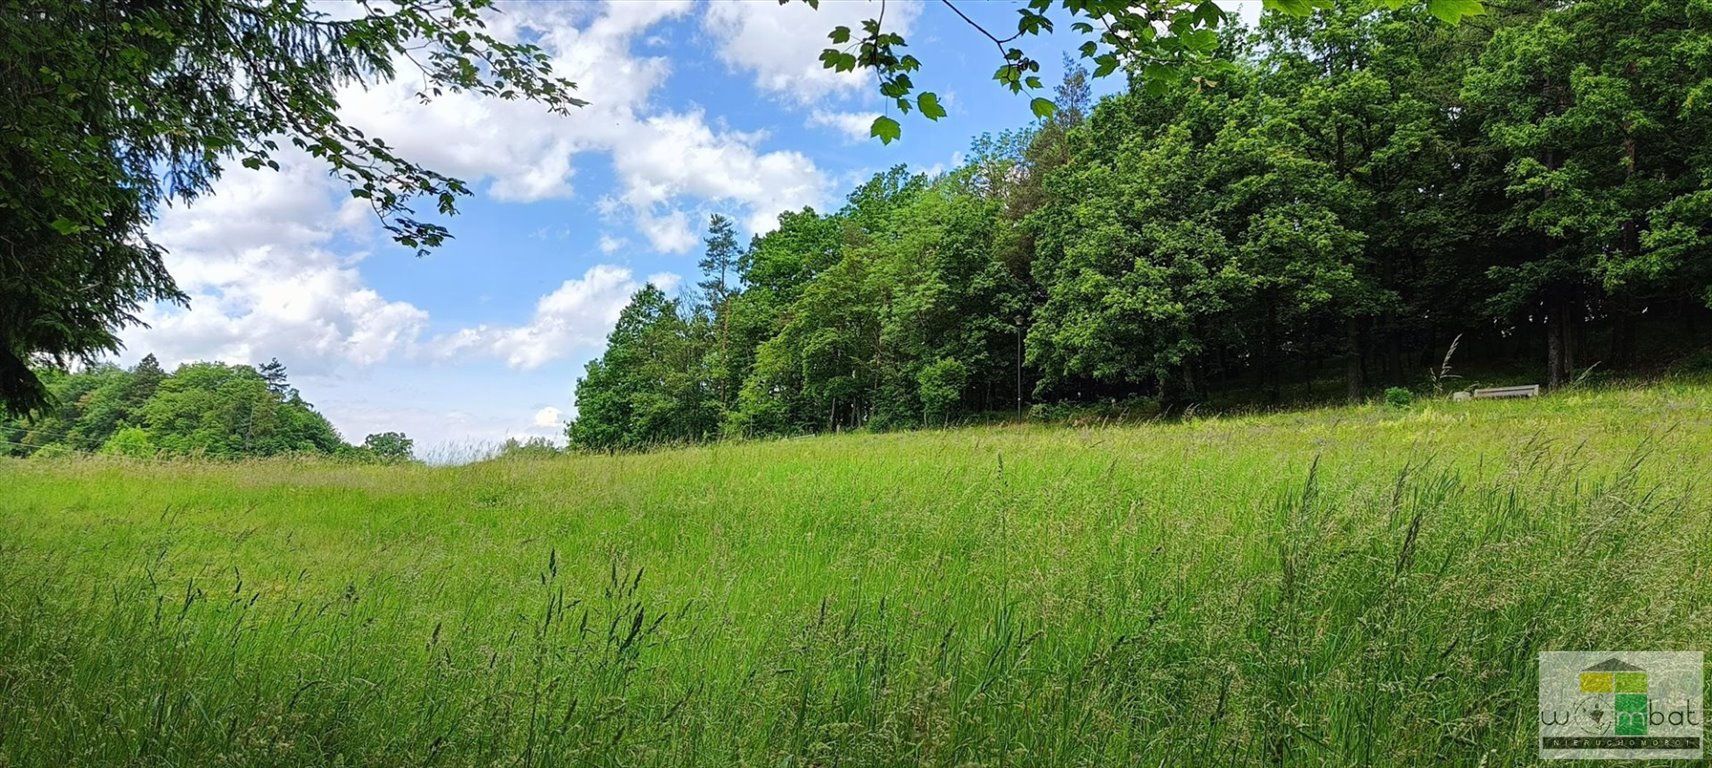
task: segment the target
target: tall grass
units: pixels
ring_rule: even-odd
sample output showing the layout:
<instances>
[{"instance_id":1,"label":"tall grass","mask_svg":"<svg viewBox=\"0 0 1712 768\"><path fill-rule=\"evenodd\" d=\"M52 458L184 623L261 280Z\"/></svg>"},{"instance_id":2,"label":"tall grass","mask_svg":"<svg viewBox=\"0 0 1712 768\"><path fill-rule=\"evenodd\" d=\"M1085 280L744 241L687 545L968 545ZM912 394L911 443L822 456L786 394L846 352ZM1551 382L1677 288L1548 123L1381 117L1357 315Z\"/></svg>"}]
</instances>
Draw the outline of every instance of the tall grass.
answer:
<instances>
[{"instance_id":1,"label":"tall grass","mask_svg":"<svg viewBox=\"0 0 1712 768\"><path fill-rule=\"evenodd\" d=\"M1405 410L1363 408L1105 429L993 428L724 445L636 456L493 461L464 467L138 464L90 460L0 465L0 766L367 766L1412 765L1528 763L1534 754L1534 656L1549 649L1699 649L1712 628L1707 494L1712 388L1678 385L1580 393L1527 402L1432 403Z\"/></svg>"}]
</instances>

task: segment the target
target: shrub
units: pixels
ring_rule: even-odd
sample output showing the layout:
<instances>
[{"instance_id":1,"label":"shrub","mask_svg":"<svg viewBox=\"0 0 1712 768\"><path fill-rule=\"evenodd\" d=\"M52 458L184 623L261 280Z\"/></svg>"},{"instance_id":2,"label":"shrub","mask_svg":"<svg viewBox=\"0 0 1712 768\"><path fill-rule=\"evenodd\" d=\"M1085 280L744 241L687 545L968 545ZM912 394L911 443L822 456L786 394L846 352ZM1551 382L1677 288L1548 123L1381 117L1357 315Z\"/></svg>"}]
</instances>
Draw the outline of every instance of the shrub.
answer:
<instances>
[{"instance_id":1,"label":"shrub","mask_svg":"<svg viewBox=\"0 0 1712 768\"><path fill-rule=\"evenodd\" d=\"M962 362L947 358L943 358L923 368L917 376L920 400L923 407L923 424L930 426L945 422L953 415L968 379L968 369Z\"/></svg>"},{"instance_id":2,"label":"shrub","mask_svg":"<svg viewBox=\"0 0 1712 768\"><path fill-rule=\"evenodd\" d=\"M145 430L132 426L125 426L113 434L100 449L102 454L125 456L135 458L147 458L155 455L156 449Z\"/></svg>"},{"instance_id":3,"label":"shrub","mask_svg":"<svg viewBox=\"0 0 1712 768\"><path fill-rule=\"evenodd\" d=\"M66 458L77 454L72 448L63 443L56 442L43 446L32 453L30 458L46 460Z\"/></svg>"},{"instance_id":4,"label":"shrub","mask_svg":"<svg viewBox=\"0 0 1712 768\"><path fill-rule=\"evenodd\" d=\"M1408 389L1401 387L1390 387L1385 392L1385 400L1388 405L1398 408L1405 408L1411 406L1414 400L1414 393Z\"/></svg>"},{"instance_id":5,"label":"shrub","mask_svg":"<svg viewBox=\"0 0 1712 768\"><path fill-rule=\"evenodd\" d=\"M1703 350L1687 356L1676 363L1673 367L1673 373L1680 375L1697 375L1712 374L1712 350Z\"/></svg>"},{"instance_id":6,"label":"shrub","mask_svg":"<svg viewBox=\"0 0 1712 768\"><path fill-rule=\"evenodd\" d=\"M494 458L527 458L532 459L556 456L561 453L559 448L546 438L535 436L521 441L514 437L509 437L497 450Z\"/></svg>"},{"instance_id":7,"label":"shrub","mask_svg":"<svg viewBox=\"0 0 1712 768\"><path fill-rule=\"evenodd\" d=\"M1035 403L1029 407L1028 416L1031 420L1053 423L1067 421L1073 416L1075 411L1073 407L1062 403Z\"/></svg>"}]
</instances>

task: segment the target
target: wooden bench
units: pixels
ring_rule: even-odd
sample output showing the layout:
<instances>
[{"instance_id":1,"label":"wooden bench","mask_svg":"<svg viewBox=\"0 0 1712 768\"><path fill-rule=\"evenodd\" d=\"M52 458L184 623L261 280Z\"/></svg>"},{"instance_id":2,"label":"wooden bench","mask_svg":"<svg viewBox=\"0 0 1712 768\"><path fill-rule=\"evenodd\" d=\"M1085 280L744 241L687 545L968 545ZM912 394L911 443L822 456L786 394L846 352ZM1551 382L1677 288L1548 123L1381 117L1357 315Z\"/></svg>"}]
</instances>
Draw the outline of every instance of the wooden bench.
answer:
<instances>
[{"instance_id":1,"label":"wooden bench","mask_svg":"<svg viewBox=\"0 0 1712 768\"><path fill-rule=\"evenodd\" d=\"M1530 385L1475 389L1472 394L1472 398L1479 399L1529 398L1538 396L1541 391L1540 385Z\"/></svg>"}]
</instances>

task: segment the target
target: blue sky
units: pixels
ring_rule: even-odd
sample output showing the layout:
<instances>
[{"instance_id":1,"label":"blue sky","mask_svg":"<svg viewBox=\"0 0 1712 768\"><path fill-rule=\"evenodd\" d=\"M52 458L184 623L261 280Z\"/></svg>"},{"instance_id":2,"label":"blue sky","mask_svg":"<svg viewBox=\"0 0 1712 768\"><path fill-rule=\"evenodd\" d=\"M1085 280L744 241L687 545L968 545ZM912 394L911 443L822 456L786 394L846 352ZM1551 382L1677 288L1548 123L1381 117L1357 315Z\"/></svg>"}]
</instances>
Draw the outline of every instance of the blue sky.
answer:
<instances>
[{"instance_id":1,"label":"blue sky","mask_svg":"<svg viewBox=\"0 0 1712 768\"><path fill-rule=\"evenodd\" d=\"M781 209L836 209L851 186L898 162L928 173L955 166L974 135L1027 125L1028 97L1011 95L989 79L1000 62L992 44L937 3L891 0L886 25L903 32L924 65L916 85L939 93L950 117L935 123L903 115L904 139L887 147L865 137L873 115L887 111L870 78L825 72L816 59L832 26L857 24L880 7L869 0L822 0L820 11L766 0L684 0L504 2L492 28L542 45L591 105L560 118L528 103L494 103L456 95L422 106L410 80L341 95L346 117L416 160L469 181L475 193L448 222L455 239L424 259L390 243L369 214L307 157L285 156L280 172L233 170L197 205L166 210L152 235L170 250L169 266L193 301L188 310L158 306L144 314L151 327L129 329L120 363L154 352L166 366L199 359L253 364L278 356L298 387L351 440L395 428L416 438L419 452L445 458L512 436L558 437L574 410L574 384L630 294L649 279L670 289L693 281L707 217L715 211L735 218L743 236L770 228ZM1066 32L1029 43L1048 84L1058 80L1060 54L1080 43ZM959 6L994 31L1014 25L1014 3L973 1ZM1252 20L1260 3L1230 2Z\"/></svg>"}]
</instances>

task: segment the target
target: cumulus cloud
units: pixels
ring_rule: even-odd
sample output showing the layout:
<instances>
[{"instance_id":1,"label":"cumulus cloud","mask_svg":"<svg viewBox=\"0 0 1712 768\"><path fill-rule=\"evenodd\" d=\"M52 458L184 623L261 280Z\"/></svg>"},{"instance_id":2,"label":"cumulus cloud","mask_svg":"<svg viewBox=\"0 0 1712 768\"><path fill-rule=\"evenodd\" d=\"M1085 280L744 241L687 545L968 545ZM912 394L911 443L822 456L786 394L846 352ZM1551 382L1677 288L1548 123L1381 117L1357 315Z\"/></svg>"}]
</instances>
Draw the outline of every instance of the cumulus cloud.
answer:
<instances>
[{"instance_id":1,"label":"cumulus cloud","mask_svg":"<svg viewBox=\"0 0 1712 768\"><path fill-rule=\"evenodd\" d=\"M879 114L875 112L841 112L815 108L806 122L809 127L826 127L831 128L842 134L847 141L854 142L864 141L870 137L872 124Z\"/></svg>"},{"instance_id":2,"label":"cumulus cloud","mask_svg":"<svg viewBox=\"0 0 1712 768\"><path fill-rule=\"evenodd\" d=\"M672 210L663 214L656 214L650 211L648 207L642 206L637 214L636 227L646 238L654 249L666 253L681 253L689 251L696 243L697 238L690 225L688 216L683 210Z\"/></svg>"},{"instance_id":3,"label":"cumulus cloud","mask_svg":"<svg viewBox=\"0 0 1712 768\"><path fill-rule=\"evenodd\" d=\"M497 101L451 92L425 106L414 97L421 84L407 77L369 89L350 88L340 95L344 115L367 132L384 137L402 156L481 185L486 195L505 201L532 201L573 195L574 157L591 152L609 155L617 176L616 190L596 203L603 216L627 216L639 235L656 251L681 254L697 246L703 205L717 203L745 210L752 231L770 230L779 212L820 201L830 187L820 171L802 152L762 150L766 136L712 125L702 110L676 112L653 109L649 102L671 72L668 57L636 55L632 47L654 24L689 12L691 3L622 1L602 5L537 3L509 6L492 21L497 34L534 39L553 55L557 71L583 84L590 105L566 117L550 115L534 103ZM368 237L373 215L326 177L315 160L283 155L281 172L235 170L193 208L168 210L153 233L172 252L170 268L193 299L194 310L155 308L145 314L153 329L136 329L126 337L132 346L176 356L246 360L265 355L295 355L320 368L343 361L371 365L414 350L429 314L406 302L389 301L367 286L356 268L362 254L337 254L332 242L339 234ZM493 337L502 357L514 366L531 367L551 357L548 343L598 341L606 330L562 318L573 300L613 316L632 287L599 268L544 298L536 323L516 329L473 328L454 334L454 339ZM630 245L627 239L607 233L597 245L611 255ZM453 341L449 348L472 352L478 345Z\"/></svg>"},{"instance_id":4,"label":"cumulus cloud","mask_svg":"<svg viewBox=\"0 0 1712 768\"><path fill-rule=\"evenodd\" d=\"M131 355L153 352L167 363L201 359L254 362L278 355L305 372L326 371L342 363L373 365L408 350L428 320L427 313L407 302L388 301L366 284L356 267L363 254L336 255L329 244L340 233L362 236L370 225L365 208L334 204L332 184L306 156L285 153L280 172L235 170L217 183L213 192L192 206L168 209L151 230L152 237L168 249L167 266L191 301L190 309L160 306L146 309L142 318L150 327L129 328L123 336Z\"/></svg>"},{"instance_id":5,"label":"cumulus cloud","mask_svg":"<svg viewBox=\"0 0 1712 768\"><path fill-rule=\"evenodd\" d=\"M602 233L598 242L598 248L603 254L610 255L615 253L623 249L629 245L629 241L624 238L614 236L608 233Z\"/></svg>"},{"instance_id":6,"label":"cumulus cloud","mask_svg":"<svg viewBox=\"0 0 1712 768\"><path fill-rule=\"evenodd\" d=\"M556 407L548 406L537 411L533 418L533 426L541 428L547 428L562 427L564 420L562 411Z\"/></svg>"},{"instance_id":7,"label":"cumulus cloud","mask_svg":"<svg viewBox=\"0 0 1712 768\"><path fill-rule=\"evenodd\" d=\"M559 288L539 299L530 322L517 326L492 326L484 324L435 338L431 345L434 355L442 359L471 356L497 357L514 369L529 370L574 352L598 349L632 294L641 288L629 269L612 265L598 265L589 269L579 278L564 281ZM676 275L663 275L666 279L675 284Z\"/></svg>"},{"instance_id":8,"label":"cumulus cloud","mask_svg":"<svg viewBox=\"0 0 1712 768\"><path fill-rule=\"evenodd\" d=\"M679 226L677 209L660 216L653 211L685 196L743 204L749 208L748 227L755 232L769 231L780 212L821 200L828 191L827 181L810 158L797 151L760 152L756 146L764 136L730 131L715 133L701 111L655 115L635 127L636 140L614 148L613 161L623 184L622 198L636 213L639 224L657 250L683 253L698 242L693 235L686 237L687 226Z\"/></svg>"},{"instance_id":9,"label":"cumulus cloud","mask_svg":"<svg viewBox=\"0 0 1712 768\"><path fill-rule=\"evenodd\" d=\"M839 73L824 68L818 58L829 44L825 34L838 26L845 26L860 34L862 20L879 17L882 4L873 0L846 0L822 3L818 10L797 2L783 5L771 2L713 2L708 4L703 26L718 44L718 56L732 68L751 73L758 88L807 106L835 94L854 94L872 86L872 73L851 72ZM885 29L907 36L921 9L922 3L891 3L885 7Z\"/></svg>"},{"instance_id":10,"label":"cumulus cloud","mask_svg":"<svg viewBox=\"0 0 1712 768\"><path fill-rule=\"evenodd\" d=\"M395 145L402 155L485 186L486 193L499 200L525 202L573 196L577 157L586 153L609 154L618 177L618 190L593 202L604 216L627 212L640 233L658 250L675 254L693 247L697 239L684 237L677 218L692 198L747 210L749 221L768 228L780 211L820 202L830 189L819 168L801 152L763 150L764 136L710 124L703 110L660 110L650 103L671 72L671 59L664 55L640 55L635 48L653 25L689 12L690 3L616 0L600 6L568 3L532 3L507 6L494 22L498 33L532 39L552 56L555 72L583 85L578 95L590 103L566 116L554 116L530 102L499 102L467 94L448 94L424 106L415 96L422 84L408 76L415 68L401 65L399 81L374 88L346 90L341 100L343 114L355 124ZM713 3L717 6L743 6L749 3Z\"/></svg>"}]
</instances>

